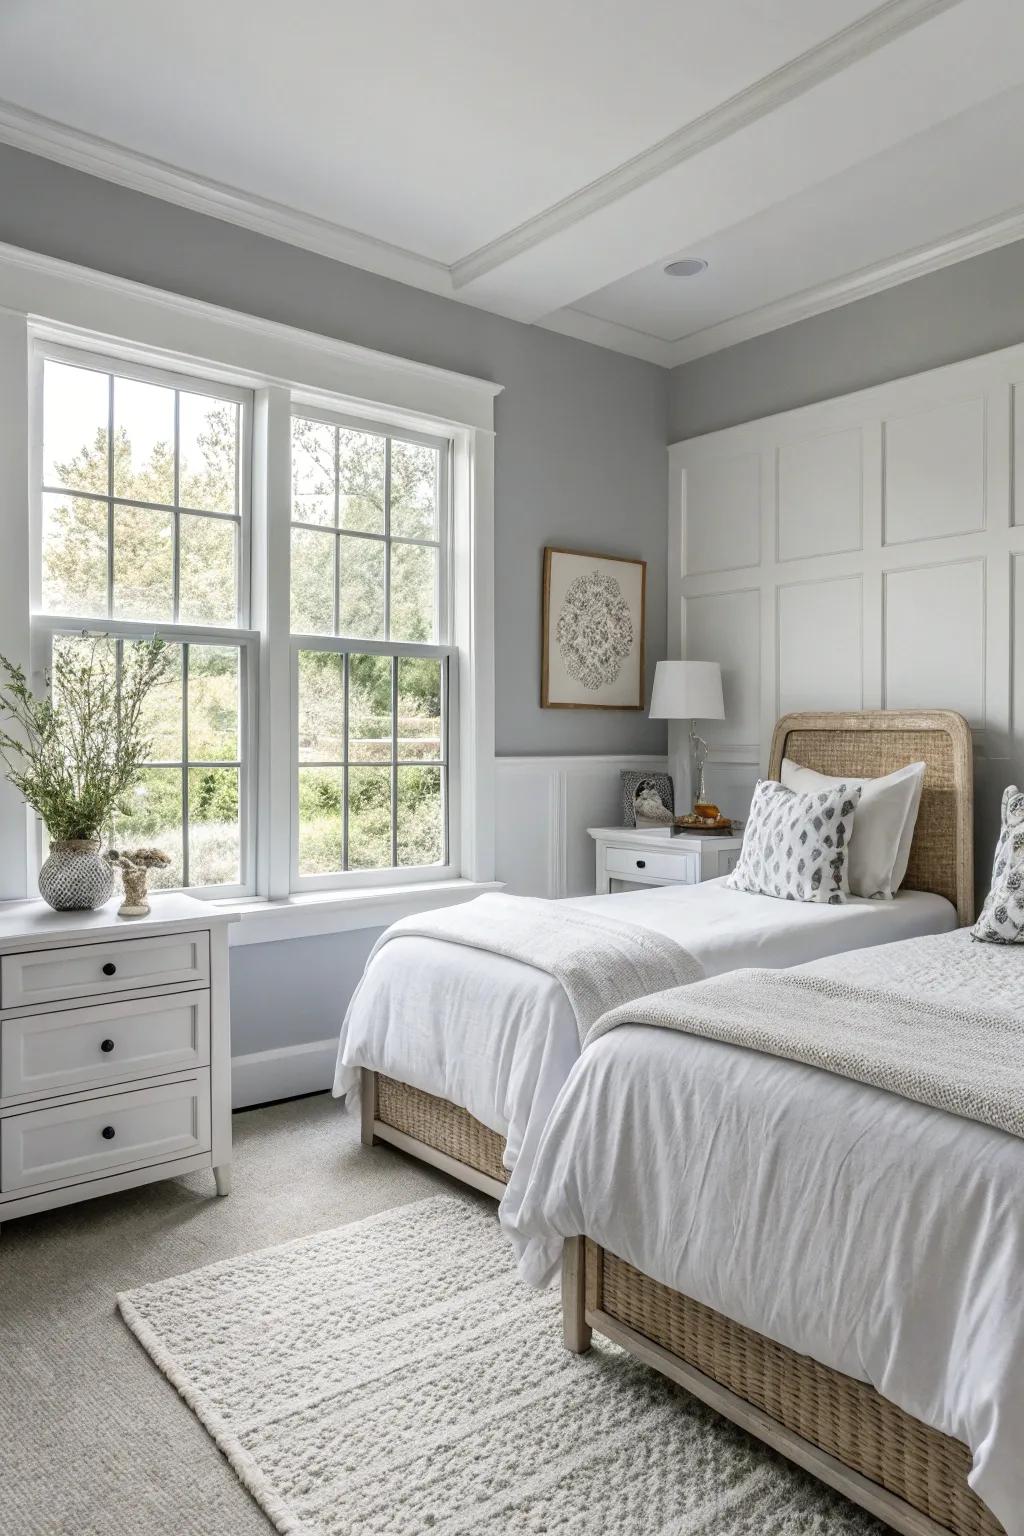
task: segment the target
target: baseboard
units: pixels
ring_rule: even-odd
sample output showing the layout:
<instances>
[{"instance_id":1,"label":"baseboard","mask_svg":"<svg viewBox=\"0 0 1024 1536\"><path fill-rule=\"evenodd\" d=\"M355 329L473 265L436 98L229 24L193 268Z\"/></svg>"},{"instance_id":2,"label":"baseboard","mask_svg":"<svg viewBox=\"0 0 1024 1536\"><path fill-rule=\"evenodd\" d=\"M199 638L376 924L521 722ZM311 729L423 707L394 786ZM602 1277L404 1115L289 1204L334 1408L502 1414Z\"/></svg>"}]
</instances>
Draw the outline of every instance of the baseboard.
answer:
<instances>
[{"instance_id":1,"label":"baseboard","mask_svg":"<svg viewBox=\"0 0 1024 1536\"><path fill-rule=\"evenodd\" d=\"M338 1044L336 1036L328 1039L232 1057L232 1107L236 1109L327 1089L332 1086Z\"/></svg>"}]
</instances>

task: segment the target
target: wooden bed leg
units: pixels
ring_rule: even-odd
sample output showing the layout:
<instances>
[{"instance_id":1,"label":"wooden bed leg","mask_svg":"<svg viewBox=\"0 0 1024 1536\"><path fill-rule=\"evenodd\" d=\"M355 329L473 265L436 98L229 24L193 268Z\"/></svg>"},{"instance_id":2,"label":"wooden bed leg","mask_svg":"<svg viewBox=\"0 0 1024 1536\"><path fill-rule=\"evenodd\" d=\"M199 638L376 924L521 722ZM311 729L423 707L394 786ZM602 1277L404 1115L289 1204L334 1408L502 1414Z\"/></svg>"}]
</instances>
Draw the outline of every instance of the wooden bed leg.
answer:
<instances>
[{"instance_id":1,"label":"wooden bed leg","mask_svg":"<svg viewBox=\"0 0 1024 1536\"><path fill-rule=\"evenodd\" d=\"M364 1146L371 1146L375 1145L374 1127L377 1105L377 1074L365 1068L361 1068L361 1139Z\"/></svg>"},{"instance_id":2,"label":"wooden bed leg","mask_svg":"<svg viewBox=\"0 0 1024 1536\"><path fill-rule=\"evenodd\" d=\"M564 1246L562 1269L563 1336L565 1346L569 1351L580 1354L589 1350L592 1340L592 1330L585 1320L585 1275L584 1258L585 1240L581 1237L566 1239Z\"/></svg>"}]
</instances>

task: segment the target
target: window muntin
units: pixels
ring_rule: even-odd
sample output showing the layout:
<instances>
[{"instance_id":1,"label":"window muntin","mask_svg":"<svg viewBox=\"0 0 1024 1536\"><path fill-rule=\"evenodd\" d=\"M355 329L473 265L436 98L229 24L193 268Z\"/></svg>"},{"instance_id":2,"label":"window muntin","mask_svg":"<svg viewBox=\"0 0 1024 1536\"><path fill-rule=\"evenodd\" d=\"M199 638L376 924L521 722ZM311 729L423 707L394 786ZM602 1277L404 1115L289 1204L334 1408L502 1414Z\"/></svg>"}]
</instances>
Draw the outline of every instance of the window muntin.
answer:
<instances>
[{"instance_id":1,"label":"window muntin","mask_svg":"<svg viewBox=\"0 0 1024 1536\"><path fill-rule=\"evenodd\" d=\"M458 830L449 835L448 811L458 759L449 755L449 711L457 707L457 652L449 642L449 440L293 405L309 443L293 427L292 506L261 505L260 537L289 537L310 556L290 583L284 561L269 569L258 607L259 632L243 627L249 623L250 453L263 486L284 468L275 459L282 435L266 427L266 412L288 411L287 392L269 386L256 414L251 390L40 340L37 346L33 611L35 666L48 664L52 644L89 632L110 637L114 660L133 639L159 632L174 649L173 679L155 716L153 749L132 806L113 831L116 840L164 845L173 865L153 883L217 895L247 894L292 888L379 883L382 871L395 883L457 872ZM333 652L342 680L342 714L317 739L292 746L292 872L275 829L288 804L255 748L258 708L270 733L289 692L272 660L290 643L296 659L285 671L297 731L299 650ZM288 622L296 586L312 610L313 623ZM203 690L217 689L214 730ZM303 818L302 858L299 849L300 788ZM207 681L214 660L220 682Z\"/></svg>"},{"instance_id":2,"label":"window muntin","mask_svg":"<svg viewBox=\"0 0 1024 1536\"><path fill-rule=\"evenodd\" d=\"M302 414L292 417L291 630L295 634L344 636L349 638L434 643L441 638L447 461L446 444L436 439L407 437L354 423Z\"/></svg>"},{"instance_id":3,"label":"window muntin","mask_svg":"<svg viewBox=\"0 0 1024 1536\"><path fill-rule=\"evenodd\" d=\"M293 887L359 883L374 871L439 871L448 867L448 704L457 657L447 642L446 573L448 442L324 414L302 413L292 418L291 607L295 733L293 752Z\"/></svg>"},{"instance_id":4,"label":"window muntin","mask_svg":"<svg viewBox=\"0 0 1024 1536\"><path fill-rule=\"evenodd\" d=\"M122 373L85 358L72 361L63 354L43 358L42 453L41 607L51 614L235 627L242 614L243 413L240 392L218 393L218 386Z\"/></svg>"},{"instance_id":5,"label":"window muntin","mask_svg":"<svg viewBox=\"0 0 1024 1536\"><path fill-rule=\"evenodd\" d=\"M296 874L300 881L362 870L426 868L446 865L448 772L447 731L448 660L447 656L296 648L295 682L297 695Z\"/></svg>"},{"instance_id":6,"label":"window muntin","mask_svg":"<svg viewBox=\"0 0 1024 1536\"><path fill-rule=\"evenodd\" d=\"M114 845L157 847L172 859L168 868L151 872L150 885L162 888L214 887L236 888L243 883L243 849L241 805L245 764L242 750L246 705L244 681L246 654L242 646L167 640L172 660L166 676L145 701L144 727L151 740L151 750L139 782L126 807L115 818L109 834ZM108 635L100 637L59 629L52 634L52 652L97 646L100 659L119 674L130 638Z\"/></svg>"},{"instance_id":7,"label":"window muntin","mask_svg":"<svg viewBox=\"0 0 1024 1536\"><path fill-rule=\"evenodd\" d=\"M150 698L147 713L153 748L129 807L108 830L113 842L161 847L172 859L168 869L151 874L152 885L215 894L243 894L252 889L251 792L255 649L243 625L248 603L247 581L249 392L207 381L48 346L40 349L40 437L37 612L32 617L40 664L49 667L54 647L83 643L83 631L107 636L111 667L118 667L134 636L159 633L172 649L170 674Z\"/></svg>"}]
</instances>

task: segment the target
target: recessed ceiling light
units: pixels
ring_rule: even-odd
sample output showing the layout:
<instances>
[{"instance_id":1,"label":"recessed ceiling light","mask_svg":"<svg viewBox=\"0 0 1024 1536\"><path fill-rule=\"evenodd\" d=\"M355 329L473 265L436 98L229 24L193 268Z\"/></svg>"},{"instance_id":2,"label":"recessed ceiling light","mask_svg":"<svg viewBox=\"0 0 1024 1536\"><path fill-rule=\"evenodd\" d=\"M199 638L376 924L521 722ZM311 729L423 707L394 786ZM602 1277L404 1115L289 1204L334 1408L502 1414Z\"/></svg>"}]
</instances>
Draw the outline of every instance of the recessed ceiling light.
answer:
<instances>
[{"instance_id":1,"label":"recessed ceiling light","mask_svg":"<svg viewBox=\"0 0 1024 1536\"><path fill-rule=\"evenodd\" d=\"M674 277L694 277L707 270L708 262L701 258L684 258L673 262L665 266L664 270L665 274Z\"/></svg>"}]
</instances>

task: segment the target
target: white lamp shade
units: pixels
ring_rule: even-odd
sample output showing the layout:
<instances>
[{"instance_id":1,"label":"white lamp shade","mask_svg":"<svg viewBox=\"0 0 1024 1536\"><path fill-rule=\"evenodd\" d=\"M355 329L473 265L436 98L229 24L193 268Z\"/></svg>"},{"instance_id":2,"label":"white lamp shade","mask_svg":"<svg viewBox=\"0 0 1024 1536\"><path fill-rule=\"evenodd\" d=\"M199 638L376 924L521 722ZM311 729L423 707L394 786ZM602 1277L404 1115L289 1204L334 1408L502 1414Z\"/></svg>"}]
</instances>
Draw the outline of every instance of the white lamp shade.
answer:
<instances>
[{"instance_id":1,"label":"white lamp shade","mask_svg":"<svg viewBox=\"0 0 1024 1536\"><path fill-rule=\"evenodd\" d=\"M686 660L670 660L657 662L649 718L674 720L697 719L721 720L725 718L720 665L713 662Z\"/></svg>"}]
</instances>

